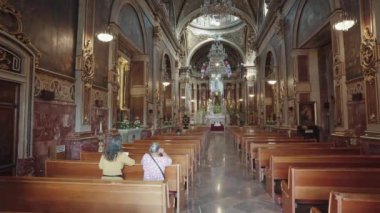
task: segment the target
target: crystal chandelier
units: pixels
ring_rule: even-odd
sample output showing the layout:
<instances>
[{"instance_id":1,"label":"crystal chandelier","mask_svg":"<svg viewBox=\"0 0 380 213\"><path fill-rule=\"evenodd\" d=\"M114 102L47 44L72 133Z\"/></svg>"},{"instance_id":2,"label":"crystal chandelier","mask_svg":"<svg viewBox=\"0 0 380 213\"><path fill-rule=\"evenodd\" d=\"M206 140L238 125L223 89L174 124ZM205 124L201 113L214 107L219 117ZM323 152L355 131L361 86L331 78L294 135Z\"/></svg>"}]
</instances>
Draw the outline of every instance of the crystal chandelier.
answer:
<instances>
[{"instance_id":1,"label":"crystal chandelier","mask_svg":"<svg viewBox=\"0 0 380 213\"><path fill-rule=\"evenodd\" d=\"M234 7L232 3L232 0L204 0L204 2L201 6L201 12L204 14L215 14L224 15L233 14L233 9Z\"/></svg>"},{"instance_id":2,"label":"crystal chandelier","mask_svg":"<svg viewBox=\"0 0 380 213\"><path fill-rule=\"evenodd\" d=\"M227 53L226 53L222 43L218 40L215 40L215 41L212 45L208 54L208 58L209 60L207 68L205 63L201 69L202 79L205 73L206 74L208 75L212 78L219 78L223 75L227 74L229 78L231 74L231 68L227 60L226 61L227 55Z\"/></svg>"}]
</instances>

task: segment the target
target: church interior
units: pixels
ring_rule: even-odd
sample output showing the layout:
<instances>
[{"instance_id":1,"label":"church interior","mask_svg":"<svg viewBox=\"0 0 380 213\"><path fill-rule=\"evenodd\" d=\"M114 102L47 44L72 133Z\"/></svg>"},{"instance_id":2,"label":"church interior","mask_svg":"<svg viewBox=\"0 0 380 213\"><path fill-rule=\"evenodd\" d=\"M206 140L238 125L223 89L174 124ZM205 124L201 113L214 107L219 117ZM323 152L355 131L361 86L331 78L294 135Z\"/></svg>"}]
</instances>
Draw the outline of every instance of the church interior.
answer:
<instances>
[{"instance_id":1,"label":"church interior","mask_svg":"<svg viewBox=\"0 0 380 213\"><path fill-rule=\"evenodd\" d=\"M380 212L380 41L380 31L380 1L376 0L56 0L0 0L0 174L0 212L216 212L298 213L303 212ZM136 160L136 165L122 168L124 181L101 181L102 172L98 167L99 159L107 148L109 139L117 136L122 138L122 150ZM159 142L174 162L165 169L165 181L143 182L140 158L153 142Z\"/></svg>"}]
</instances>

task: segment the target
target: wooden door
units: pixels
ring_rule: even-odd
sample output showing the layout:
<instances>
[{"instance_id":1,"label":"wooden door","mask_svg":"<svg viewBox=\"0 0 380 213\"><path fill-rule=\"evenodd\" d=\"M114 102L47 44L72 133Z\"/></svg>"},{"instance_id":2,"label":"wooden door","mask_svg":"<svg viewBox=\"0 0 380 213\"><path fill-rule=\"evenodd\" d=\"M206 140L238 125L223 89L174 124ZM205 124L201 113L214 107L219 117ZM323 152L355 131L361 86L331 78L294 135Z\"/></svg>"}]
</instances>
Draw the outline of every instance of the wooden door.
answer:
<instances>
[{"instance_id":1,"label":"wooden door","mask_svg":"<svg viewBox=\"0 0 380 213\"><path fill-rule=\"evenodd\" d=\"M0 126L1 130L0 137L0 175L13 175L15 174L17 154L16 150L17 146L18 124L18 115L19 93L19 84L3 81L0 80Z\"/></svg>"}]
</instances>

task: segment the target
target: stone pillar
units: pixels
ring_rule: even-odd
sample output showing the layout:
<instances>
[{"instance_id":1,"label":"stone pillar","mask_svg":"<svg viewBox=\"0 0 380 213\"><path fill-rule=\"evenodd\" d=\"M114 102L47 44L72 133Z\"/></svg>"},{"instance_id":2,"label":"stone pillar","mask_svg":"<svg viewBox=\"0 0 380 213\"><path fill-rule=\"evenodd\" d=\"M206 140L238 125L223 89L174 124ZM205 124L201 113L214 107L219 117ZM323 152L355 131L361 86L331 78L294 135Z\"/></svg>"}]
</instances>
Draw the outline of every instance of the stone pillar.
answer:
<instances>
[{"instance_id":1,"label":"stone pillar","mask_svg":"<svg viewBox=\"0 0 380 213\"><path fill-rule=\"evenodd\" d=\"M91 131L91 114L92 102L91 100L92 84L95 73L94 72L94 57L93 53L94 31L94 20L92 8L94 7L94 2L88 2L85 0L79 0L77 35L75 73L75 103L76 107L75 116L75 133L65 138L66 152L66 159L79 159L79 154L81 150L92 151L98 151L98 139Z\"/></svg>"},{"instance_id":2,"label":"stone pillar","mask_svg":"<svg viewBox=\"0 0 380 213\"><path fill-rule=\"evenodd\" d=\"M91 122L91 96L92 84L94 76L94 71L93 38L93 27L94 21L90 11L91 5L88 5L88 9L85 0L82 0L79 2L77 40L76 49L75 84L75 99L76 109L75 132L85 132L91 131L90 120ZM93 2L88 4L94 4Z\"/></svg>"},{"instance_id":3,"label":"stone pillar","mask_svg":"<svg viewBox=\"0 0 380 213\"><path fill-rule=\"evenodd\" d=\"M145 82L147 82L148 76L149 55L134 55L131 61L130 73L131 81L131 91L130 110L131 120L135 120L138 116L144 126L147 124L147 98L145 94Z\"/></svg>"},{"instance_id":4,"label":"stone pillar","mask_svg":"<svg viewBox=\"0 0 380 213\"><path fill-rule=\"evenodd\" d=\"M161 113L159 109L160 105L160 96L159 92L160 86L161 69L162 57L162 31L160 27L158 25L160 23L156 23L158 24L154 28L153 40L154 44L153 55L153 72L151 81L151 85L148 85L150 97L151 98L150 102L151 106L153 109L153 128L155 129L159 128L159 123L160 113Z\"/></svg>"},{"instance_id":5,"label":"stone pillar","mask_svg":"<svg viewBox=\"0 0 380 213\"><path fill-rule=\"evenodd\" d=\"M348 103L347 90L348 90L346 82L345 58L344 45L344 41L343 32L334 30L332 26L331 27L333 30L331 30L332 42L333 63L334 79L335 103L335 123L332 125L336 126L333 134L340 132L344 134L344 132L348 131L348 116L347 101ZM340 15L336 13L332 18L332 24Z\"/></svg>"}]
</instances>

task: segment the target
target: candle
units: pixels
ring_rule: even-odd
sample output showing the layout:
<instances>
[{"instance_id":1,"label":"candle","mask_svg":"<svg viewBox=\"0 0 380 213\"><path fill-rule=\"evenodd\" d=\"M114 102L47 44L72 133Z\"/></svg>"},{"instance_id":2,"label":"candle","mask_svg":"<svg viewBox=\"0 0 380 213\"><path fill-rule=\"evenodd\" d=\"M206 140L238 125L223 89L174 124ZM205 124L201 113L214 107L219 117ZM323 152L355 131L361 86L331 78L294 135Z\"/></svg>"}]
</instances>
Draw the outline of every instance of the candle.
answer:
<instances>
[{"instance_id":1,"label":"candle","mask_svg":"<svg viewBox=\"0 0 380 213\"><path fill-rule=\"evenodd\" d=\"M103 133L102 121L100 121L100 124L99 133Z\"/></svg>"}]
</instances>

